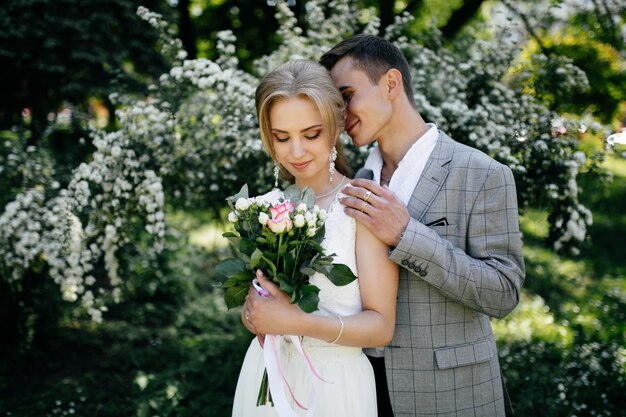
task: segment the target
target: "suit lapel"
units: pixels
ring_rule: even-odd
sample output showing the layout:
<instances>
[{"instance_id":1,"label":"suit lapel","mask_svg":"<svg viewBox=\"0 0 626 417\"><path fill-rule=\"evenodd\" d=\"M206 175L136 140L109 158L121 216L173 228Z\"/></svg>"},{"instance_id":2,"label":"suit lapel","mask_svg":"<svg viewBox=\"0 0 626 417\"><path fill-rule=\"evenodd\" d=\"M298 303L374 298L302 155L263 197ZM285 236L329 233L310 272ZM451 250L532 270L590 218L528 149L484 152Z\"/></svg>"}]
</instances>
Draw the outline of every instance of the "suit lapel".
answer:
<instances>
[{"instance_id":1,"label":"suit lapel","mask_svg":"<svg viewBox=\"0 0 626 417\"><path fill-rule=\"evenodd\" d=\"M448 164L452 158L453 142L447 135L440 131L437 142L427 162L423 172L414 190L408 205L408 209L412 216L421 222L428 209L444 183L449 171Z\"/></svg>"}]
</instances>

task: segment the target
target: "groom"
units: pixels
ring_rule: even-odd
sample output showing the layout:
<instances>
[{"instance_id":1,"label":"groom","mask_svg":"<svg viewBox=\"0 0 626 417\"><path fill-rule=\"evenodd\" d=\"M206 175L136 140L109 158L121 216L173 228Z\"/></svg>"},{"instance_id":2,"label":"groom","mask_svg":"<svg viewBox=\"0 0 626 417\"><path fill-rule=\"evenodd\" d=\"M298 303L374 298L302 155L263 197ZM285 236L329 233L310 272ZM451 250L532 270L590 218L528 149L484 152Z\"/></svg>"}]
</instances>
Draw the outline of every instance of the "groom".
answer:
<instances>
[{"instance_id":1,"label":"groom","mask_svg":"<svg viewBox=\"0 0 626 417\"><path fill-rule=\"evenodd\" d=\"M387 41L371 35L358 35L340 43L322 56L319 62L329 70L346 103L345 129L355 145L362 147L377 141L364 166L373 172L373 180L356 179L342 191L348 196L342 200L346 213L365 225L381 240L390 246L390 259L401 266L395 335L391 344L383 350L370 352L380 390L387 383L394 416L503 416L510 407L502 379L490 317L504 317L518 304L520 289L525 277L515 184L511 170L476 149L457 143L432 124L426 124L416 108L411 87L411 77L407 61L399 49ZM392 415L391 406L382 401L379 394L380 416Z\"/></svg>"}]
</instances>

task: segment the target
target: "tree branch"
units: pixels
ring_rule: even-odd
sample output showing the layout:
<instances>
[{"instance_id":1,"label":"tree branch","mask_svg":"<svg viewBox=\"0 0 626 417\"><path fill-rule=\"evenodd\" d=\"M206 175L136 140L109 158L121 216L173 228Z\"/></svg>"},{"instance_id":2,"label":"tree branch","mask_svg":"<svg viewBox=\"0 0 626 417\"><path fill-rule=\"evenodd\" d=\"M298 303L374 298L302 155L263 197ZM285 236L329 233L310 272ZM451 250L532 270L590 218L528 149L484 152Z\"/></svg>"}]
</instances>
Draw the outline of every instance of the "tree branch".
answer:
<instances>
[{"instance_id":1,"label":"tree branch","mask_svg":"<svg viewBox=\"0 0 626 417\"><path fill-rule=\"evenodd\" d=\"M480 8L484 0L470 0L468 1L464 1L460 7L454 11L446 24L441 30L443 37L449 40L453 38L462 28L466 24L473 18Z\"/></svg>"},{"instance_id":2,"label":"tree branch","mask_svg":"<svg viewBox=\"0 0 626 417\"><path fill-rule=\"evenodd\" d=\"M527 16L512 5L510 1L502 0L502 2L504 5L521 19L523 23L525 28L529 34L538 44L541 51L543 52L547 51L543 43L540 38L536 33L531 24Z\"/></svg>"}]
</instances>

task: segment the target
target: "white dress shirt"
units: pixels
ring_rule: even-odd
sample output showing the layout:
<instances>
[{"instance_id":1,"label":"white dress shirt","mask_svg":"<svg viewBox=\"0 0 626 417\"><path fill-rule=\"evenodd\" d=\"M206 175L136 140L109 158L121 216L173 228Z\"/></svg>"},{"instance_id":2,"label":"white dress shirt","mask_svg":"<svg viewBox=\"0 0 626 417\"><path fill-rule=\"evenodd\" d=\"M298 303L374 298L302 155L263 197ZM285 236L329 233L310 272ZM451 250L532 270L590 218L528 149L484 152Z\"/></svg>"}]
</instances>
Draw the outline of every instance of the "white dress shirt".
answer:
<instances>
[{"instance_id":1,"label":"white dress shirt","mask_svg":"<svg viewBox=\"0 0 626 417\"><path fill-rule=\"evenodd\" d=\"M390 180L389 187L405 205L408 205L411 196L421 176L427 161L431 153L434 148L439 135L436 125L429 123L427 131L414 143L400 162ZM364 167L373 171L374 175L373 180L380 184L383 161L378 144L370 152L366 161Z\"/></svg>"}]
</instances>

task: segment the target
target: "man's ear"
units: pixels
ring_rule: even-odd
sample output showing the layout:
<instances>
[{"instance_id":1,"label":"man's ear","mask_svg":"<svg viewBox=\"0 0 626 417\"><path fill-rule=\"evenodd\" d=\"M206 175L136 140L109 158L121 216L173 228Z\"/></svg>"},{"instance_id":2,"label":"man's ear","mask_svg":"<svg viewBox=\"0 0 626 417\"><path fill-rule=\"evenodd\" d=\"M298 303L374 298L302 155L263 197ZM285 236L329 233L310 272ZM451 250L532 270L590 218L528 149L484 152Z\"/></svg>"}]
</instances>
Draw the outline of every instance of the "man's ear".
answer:
<instances>
[{"instance_id":1,"label":"man's ear","mask_svg":"<svg viewBox=\"0 0 626 417\"><path fill-rule=\"evenodd\" d=\"M393 100L399 96L404 92L403 83L403 78L401 72L394 68L390 68L384 76L387 89L388 99Z\"/></svg>"}]
</instances>

